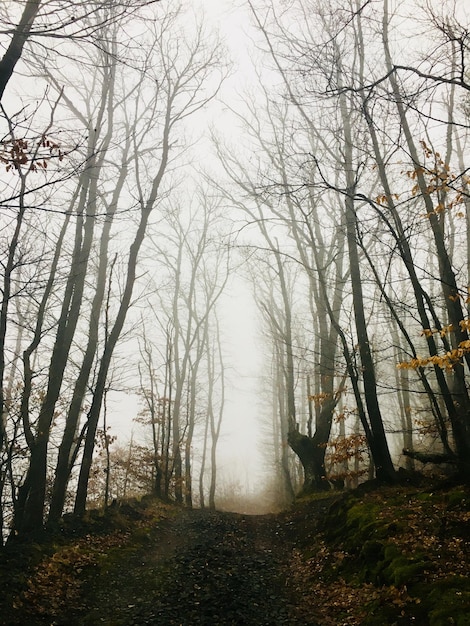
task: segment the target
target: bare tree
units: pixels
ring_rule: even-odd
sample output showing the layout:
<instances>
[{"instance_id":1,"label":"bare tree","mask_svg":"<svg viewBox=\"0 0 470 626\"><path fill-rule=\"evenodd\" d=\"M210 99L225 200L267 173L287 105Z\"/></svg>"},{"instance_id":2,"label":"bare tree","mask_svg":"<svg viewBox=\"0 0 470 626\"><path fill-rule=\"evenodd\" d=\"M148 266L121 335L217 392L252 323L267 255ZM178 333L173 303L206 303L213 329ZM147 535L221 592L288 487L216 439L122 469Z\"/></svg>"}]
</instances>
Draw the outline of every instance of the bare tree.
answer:
<instances>
[{"instance_id":1,"label":"bare tree","mask_svg":"<svg viewBox=\"0 0 470 626\"><path fill-rule=\"evenodd\" d=\"M203 407L214 402L213 393L214 381L206 383L209 387L201 397L202 377L212 379L218 373L202 369L212 344L213 321L217 303L224 289L228 276L228 258L225 248L218 243L215 235L219 230L220 210L202 191L197 205L192 202L187 208L184 204L171 208L166 217L166 243L156 238L154 242L158 257L164 261L161 272L164 287L155 287L160 298L156 314L160 327L171 326L171 367L168 372L172 390L171 403L172 479L174 484L176 500L192 507L192 471L193 439L203 412Z\"/></svg>"}]
</instances>

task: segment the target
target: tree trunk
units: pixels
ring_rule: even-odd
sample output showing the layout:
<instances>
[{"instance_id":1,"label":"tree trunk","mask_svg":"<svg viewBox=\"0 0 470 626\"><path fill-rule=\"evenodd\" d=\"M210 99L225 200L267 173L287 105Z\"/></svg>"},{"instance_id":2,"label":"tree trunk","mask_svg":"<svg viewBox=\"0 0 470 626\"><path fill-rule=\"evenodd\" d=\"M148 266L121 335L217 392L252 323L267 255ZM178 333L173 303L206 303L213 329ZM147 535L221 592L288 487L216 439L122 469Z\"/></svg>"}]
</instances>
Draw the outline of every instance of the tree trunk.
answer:
<instances>
[{"instance_id":1,"label":"tree trunk","mask_svg":"<svg viewBox=\"0 0 470 626\"><path fill-rule=\"evenodd\" d=\"M5 368L6 364L5 355L8 317L12 286L13 273L15 266L15 260L26 209L24 199L26 188L26 176L20 173L21 179L19 197L19 208L16 219L15 229L8 247L8 253L3 274L2 296L0 308L0 450L1 452L6 438L4 409L5 409L4 387L5 379Z\"/></svg>"},{"instance_id":2,"label":"tree trunk","mask_svg":"<svg viewBox=\"0 0 470 626\"><path fill-rule=\"evenodd\" d=\"M302 465L304 476L303 483L300 494L306 494L318 491L324 491L331 488L326 476L325 465L325 448L317 444L314 438L309 437L298 432L294 432L290 431L288 437L289 445L298 457Z\"/></svg>"},{"instance_id":3,"label":"tree trunk","mask_svg":"<svg viewBox=\"0 0 470 626\"><path fill-rule=\"evenodd\" d=\"M3 57L0 62L0 102L2 98L6 87L13 73L14 69L22 54L24 46L30 34L31 29L40 7L42 0L27 0L23 10L22 16L18 25L14 32L9 45Z\"/></svg>"},{"instance_id":4,"label":"tree trunk","mask_svg":"<svg viewBox=\"0 0 470 626\"><path fill-rule=\"evenodd\" d=\"M113 353L121 333L131 301L133 289L135 281L138 255L144 238L148 221L154 202L150 202L142 209L140 222L133 242L130 248L125 286L116 318L110 333L107 338L101 359L91 405L88 415L86 436L76 495L74 511L77 515L83 515L85 511L89 477L90 473L95 442L95 437L106 387L106 382Z\"/></svg>"},{"instance_id":5,"label":"tree trunk","mask_svg":"<svg viewBox=\"0 0 470 626\"><path fill-rule=\"evenodd\" d=\"M57 522L62 514L71 470L70 462L72 449L76 435L81 411L98 345L101 310L104 298L109 261L108 256L111 228L119 197L127 175L127 168L123 164L116 186L114 194L107 212L100 240L99 257L99 264L97 272L96 287L91 307L89 323L87 344L78 376L74 388L72 399L68 409L64 431L59 449L52 492L52 496L48 519L52 523ZM127 149L125 153L127 159Z\"/></svg>"},{"instance_id":6,"label":"tree trunk","mask_svg":"<svg viewBox=\"0 0 470 626\"><path fill-rule=\"evenodd\" d=\"M375 369L371 351L365 314L361 272L357 240L357 216L354 205L355 187L355 178L351 122L350 112L347 106L344 93L339 97L345 143L344 148L344 168L346 180L345 215L348 252L354 315L364 391L364 398L370 426L370 433L368 440L378 480L389 482L395 479L395 472L388 445L378 399Z\"/></svg>"}]
</instances>

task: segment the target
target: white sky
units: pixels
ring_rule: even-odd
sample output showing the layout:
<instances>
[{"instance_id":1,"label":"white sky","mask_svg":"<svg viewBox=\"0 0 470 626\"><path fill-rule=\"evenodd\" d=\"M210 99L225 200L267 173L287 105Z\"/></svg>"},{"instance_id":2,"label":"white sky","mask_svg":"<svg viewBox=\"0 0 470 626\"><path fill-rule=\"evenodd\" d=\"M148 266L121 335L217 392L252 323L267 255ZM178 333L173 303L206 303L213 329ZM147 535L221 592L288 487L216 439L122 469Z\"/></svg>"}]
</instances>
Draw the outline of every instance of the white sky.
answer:
<instances>
[{"instance_id":1,"label":"white sky","mask_svg":"<svg viewBox=\"0 0 470 626\"><path fill-rule=\"evenodd\" d=\"M240 475L240 480L246 482L251 478L250 484L246 485L249 490L255 485L255 477L261 473L263 463L259 430L261 402L259 390L262 362L257 321L257 313L250 287L242 279L235 278L223 301L223 330L229 368L227 373L226 408L219 450L219 469L222 480L236 473ZM205 23L210 22L217 29L233 63L233 69L223 88L221 97L233 106L242 96L242 91L256 79L250 49L250 36L251 25L249 13L243 0L196 0L206 15ZM223 124L218 124L216 115L212 122L218 132L231 136L237 131Z\"/></svg>"},{"instance_id":2,"label":"white sky","mask_svg":"<svg viewBox=\"0 0 470 626\"><path fill-rule=\"evenodd\" d=\"M228 485L237 478L247 492L254 492L262 477L264 461L261 454L260 419L260 390L262 366L256 308L250 286L240 277L233 276L230 288L222 298L222 330L227 370L226 375L226 400L224 418L218 450L218 482ZM193 7L197 15L199 5L206 16L204 22L220 32L220 36L234 62L232 73L224 85L222 99L229 99L231 105L242 97L242 93L246 85L252 83L255 77L247 37L250 27L249 15L241 0L194 0ZM111 422L112 432L118 436L117 444L122 445L130 438L131 421L139 410L138 397L119 393L109 398L109 419L119 414L118 420ZM220 112L223 106L219 101L211 105L210 115L201 115L201 124L208 123L207 131L209 135L209 124L215 127L217 132L232 135L235 131L227 125L225 115L222 123ZM204 141L200 144L209 150L209 141ZM206 129L201 128L197 134L205 134Z\"/></svg>"}]
</instances>

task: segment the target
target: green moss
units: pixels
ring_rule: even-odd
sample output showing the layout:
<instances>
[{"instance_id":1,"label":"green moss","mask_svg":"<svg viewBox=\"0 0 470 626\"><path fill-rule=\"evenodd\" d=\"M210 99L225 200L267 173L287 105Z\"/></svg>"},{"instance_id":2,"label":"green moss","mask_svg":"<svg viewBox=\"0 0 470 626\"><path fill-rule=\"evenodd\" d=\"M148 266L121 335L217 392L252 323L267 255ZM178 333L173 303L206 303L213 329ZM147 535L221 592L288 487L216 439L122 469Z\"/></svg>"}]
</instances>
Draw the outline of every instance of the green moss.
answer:
<instances>
[{"instance_id":1,"label":"green moss","mask_svg":"<svg viewBox=\"0 0 470 626\"><path fill-rule=\"evenodd\" d=\"M298 494L295 498L294 507L298 507L300 505L306 504L310 502L314 502L331 499L335 492L330 490L324 491L317 491L306 493L302 493Z\"/></svg>"},{"instance_id":2,"label":"green moss","mask_svg":"<svg viewBox=\"0 0 470 626\"><path fill-rule=\"evenodd\" d=\"M401 555L393 559L387 567L382 571L387 582L396 586L409 585L418 580L426 569L431 565L429 561L418 557L411 559L403 555Z\"/></svg>"},{"instance_id":3,"label":"green moss","mask_svg":"<svg viewBox=\"0 0 470 626\"><path fill-rule=\"evenodd\" d=\"M379 507L376 505L366 505L362 503L357 503L350 508L347 512L346 521L346 531L345 535L351 548L355 547L360 549L366 541L379 538L385 536L385 528L381 527L380 521L378 519Z\"/></svg>"},{"instance_id":4,"label":"green moss","mask_svg":"<svg viewBox=\"0 0 470 626\"><path fill-rule=\"evenodd\" d=\"M329 567L325 572L327 579L334 581L341 578L350 589L370 588L370 602L361 606L368 611L362 626L375 626L379 624L422 624L428 626L470 626L470 580L462 562L458 562L458 569L454 570L457 546L464 547L469 538L467 512L470 508L470 493L467 487L460 484L427 484L426 490L381 488L375 492L349 493L331 506L320 529L327 546L334 552ZM454 571L462 572L466 575L449 575Z\"/></svg>"},{"instance_id":5,"label":"green moss","mask_svg":"<svg viewBox=\"0 0 470 626\"><path fill-rule=\"evenodd\" d=\"M450 509L456 508L463 509L467 509L469 505L468 494L463 491L458 490L449 493L448 495L447 508Z\"/></svg>"},{"instance_id":6,"label":"green moss","mask_svg":"<svg viewBox=\"0 0 470 626\"><path fill-rule=\"evenodd\" d=\"M429 626L447 626L452 623L455 626L470 626L470 578L461 576L449 576L449 577L430 583L424 583L416 585L413 589L413 595L420 598L421 607L427 617Z\"/></svg>"},{"instance_id":7,"label":"green moss","mask_svg":"<svg viewBox=\"0 0 470 626\"><path fill-rule=\"evenodd\" d=\"M372 521L376 521L379 509L379 505L367 505L364 503L359 502L352 506L351 506L347 512L347 522L348 526L358 525L359 526Z\"/></svg>"},{"instance_id":8,"label":"green moss","mask_svg":"<svg viewBox=\"0 0 470 626\"><path fill-rule=\"evenodd\" d=\"M382 541L374 540L367 540L363 545L360 551L360 556L365 562L369 562L375 563L380 561L383 559L384 551L384 544Z\"/></svg>"},{"instance_id":9,"label":"green moss","mask_svg":"<svg viewBox=\"0 0 470 626\"><path fill-rule=\"evenodd\" d=\"M416 495L416 499L421 502L429 502L433 500L434 498L434 494L432 493L427 492L423 492Z\"/></svg>"},{"instance_id":10,"label":"green moss","mask_svg":"<svg viewBox=\"0 0 470 626\"><path fill-rule=\"evenodd\" d=\"M401 551L396 544L390 543L388 543L384 548L384 562L388 564L392 562L397 556L401 555Z\"/></svg>"}]
</instances>

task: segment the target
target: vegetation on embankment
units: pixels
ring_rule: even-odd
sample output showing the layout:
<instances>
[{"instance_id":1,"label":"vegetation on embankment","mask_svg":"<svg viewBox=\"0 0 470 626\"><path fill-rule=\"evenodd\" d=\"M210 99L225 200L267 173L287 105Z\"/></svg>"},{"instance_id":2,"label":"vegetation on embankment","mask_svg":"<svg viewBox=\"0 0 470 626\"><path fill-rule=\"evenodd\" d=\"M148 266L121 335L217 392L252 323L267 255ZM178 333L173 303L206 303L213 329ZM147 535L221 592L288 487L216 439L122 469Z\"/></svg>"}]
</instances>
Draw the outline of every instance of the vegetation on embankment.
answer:
<instances>
[{"instance_id":1,"label":"vegetation on embankment","mask_svg":"<svg viewBox=\"0 0 470 626\"><path fill-rule=\"evenodd\" d=\"M274 607L272 599L262 600L267 578L283 582L276 594L286 592L285 609L280 623L333 626L361 624L365 626L418 624L430 626L470 626L470 488L457 484L433 482L391 487L363 486L349 494L325 495L298 500L289 510L276 515L255 516L194 512L149 499L109 509L106 513L90 512L84 521L65 520L58 531L33 542L7 546L0 558L0 623L9 626L23 624L90 625L171 624L176 622L163 618L179 600L179 610L192 606L195 592L205 594L201 606L200 624L204 624L204 605L217 612L230 609L227 599L218 607L217 598L223 588L237 580L237 571L249 572L255 589L258 576L258 612ZM233 612L217 619L220 624L238 624ZM200 559L200 553L215 555L211 566L208 558ZM186 623L183 615L178 615L179 623Z\"/></svg>"},{"instance_id":2,"label":"vegetation on embankment","mask_svg":"<svg viewBox=\"0 0 470 626\"><path fill-rule=\"evenodd\" d=\"M85 517L78 519L71 515L63 518L56 529L45 531L30 541L9 542L0 556L0 625L7 626L54 624L71 626L84 623L85 616L94 602L95 590L101 592L107 587L109 599L126 587L135 595L136 587L140 586L140 592L145 595L147 582L144 567L139 577L131 567L131 561L143 552L157 552L161 537L168 526L172 526L181 509L146 496L140 502L132 501L110 507L105 511L93 510L86 513Z\"/></svg>"},{"instance_id":3,"label":"vegetation on embankment","mask_svg":"<svg viewBox=\"0 0 470 626\"><path fill-rule=\"evenodd\" d=\"M311 533L308 522L310 502L298 503L297 508L301 521L296 523L298 542L294 551L296 588L304 598L301 605L315 615L319 624L329 626L360 624L364 626L417 624L429 626L470 626L470 488L458 484L433 482L425 484L421 483L417 486L376 487L372 484L365 485L335 501L318 526L318 533Z\"/></svg>"}]
</instances>

